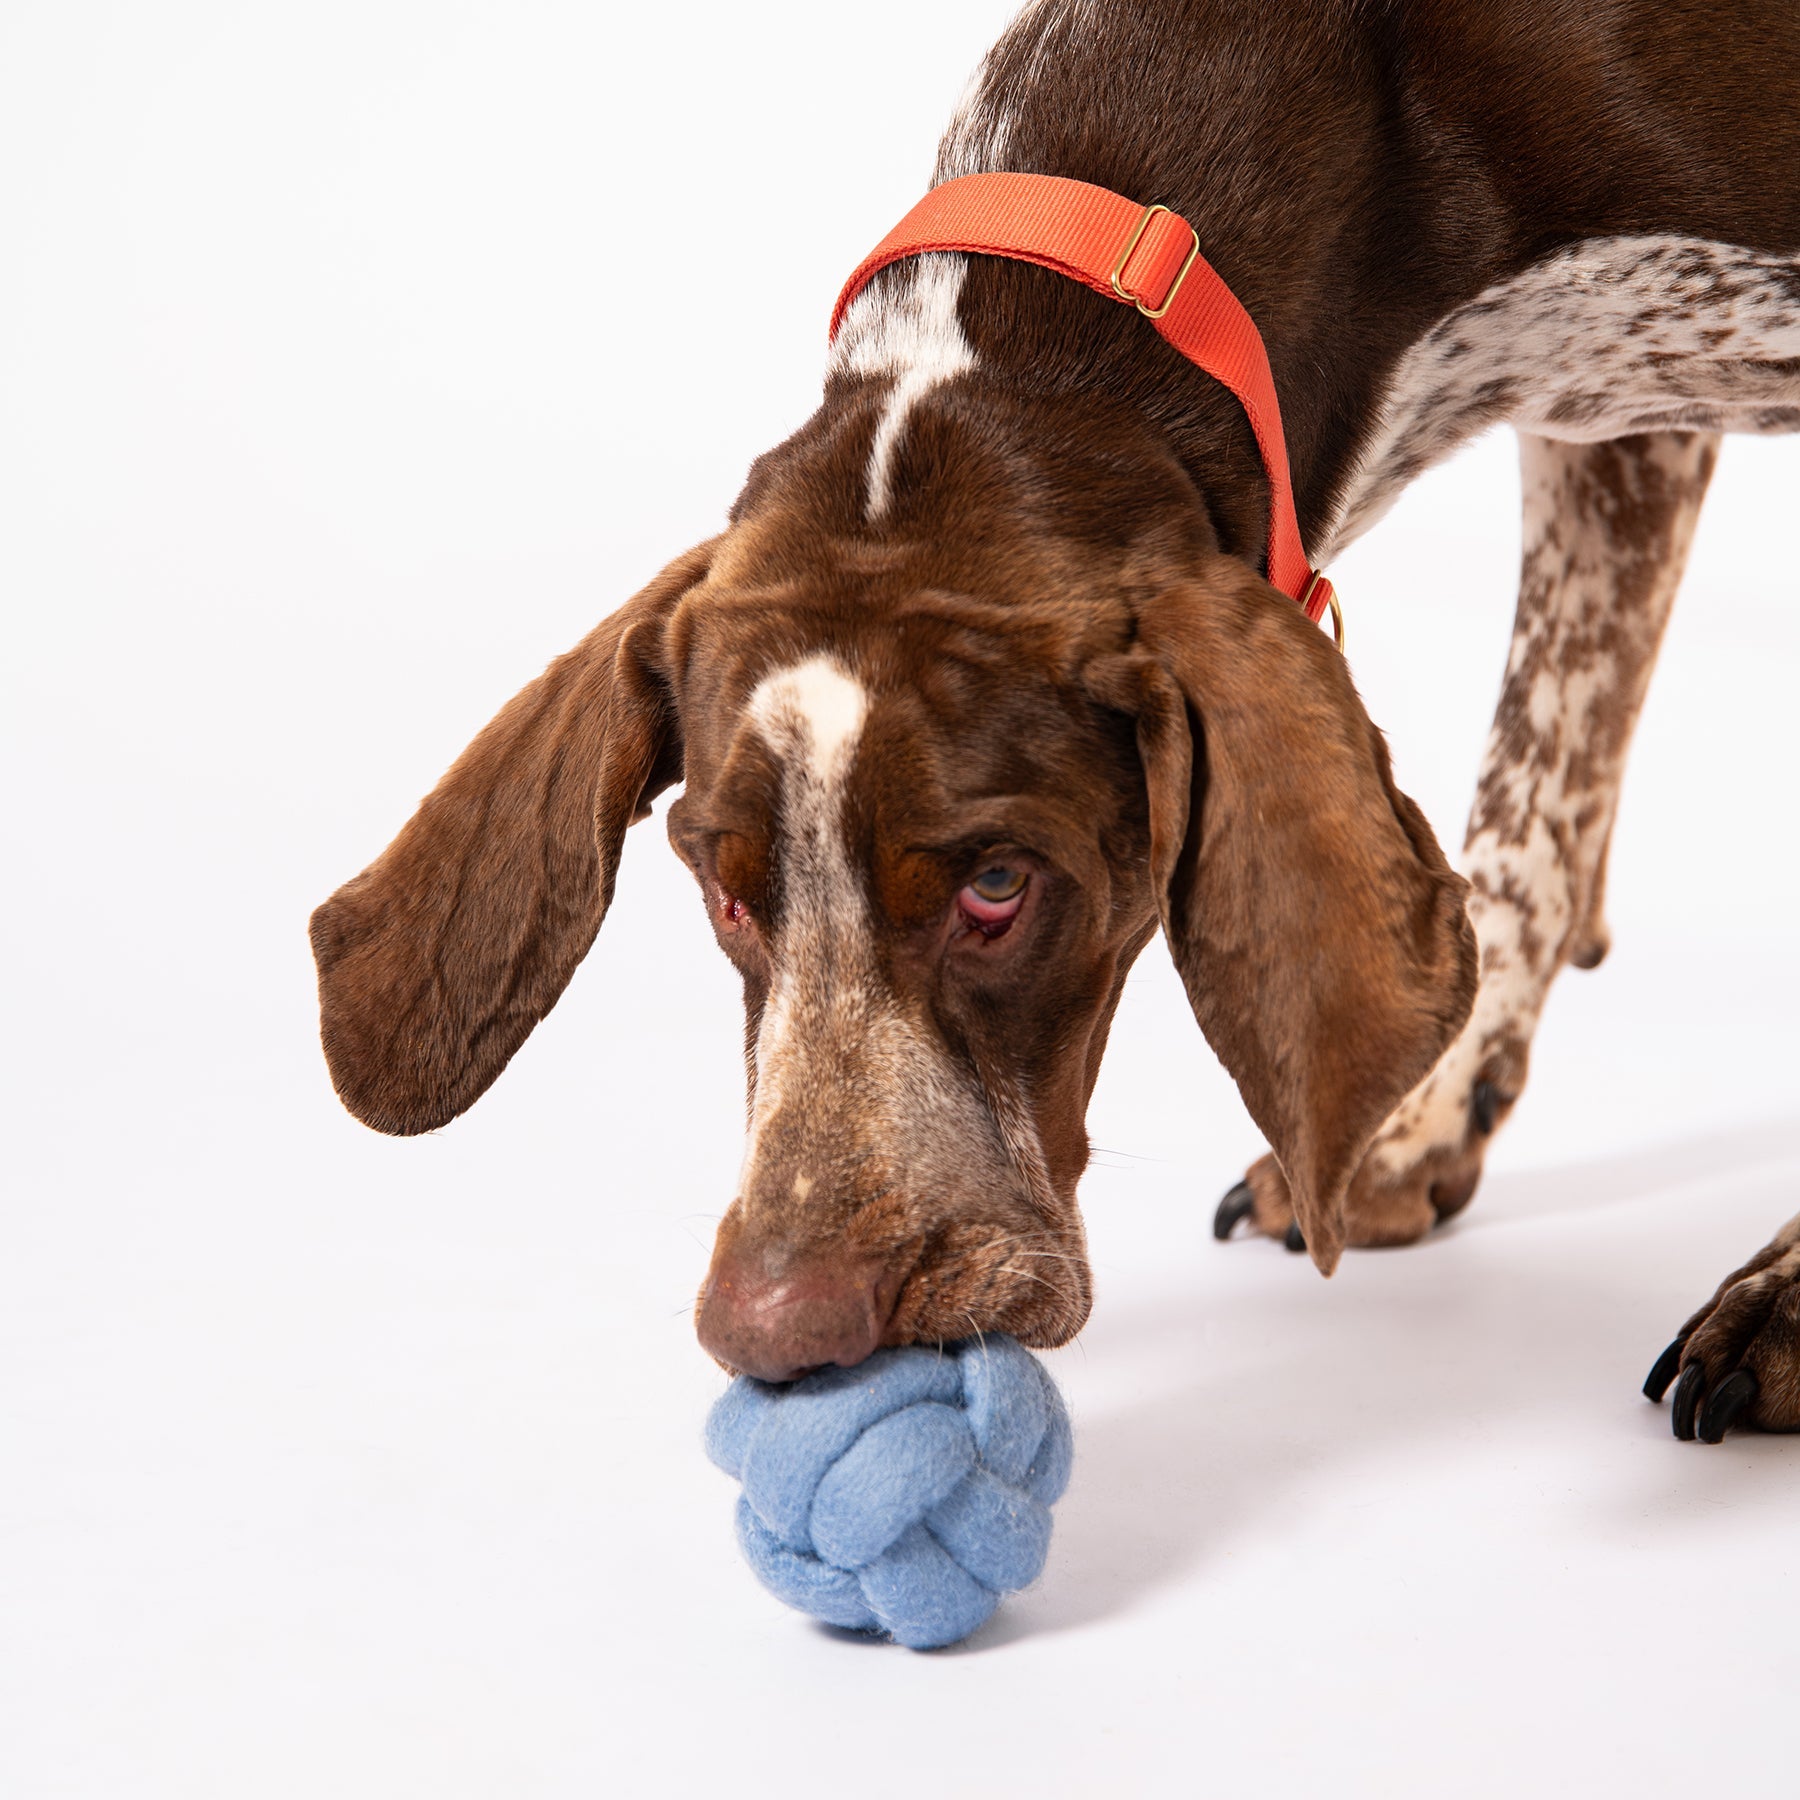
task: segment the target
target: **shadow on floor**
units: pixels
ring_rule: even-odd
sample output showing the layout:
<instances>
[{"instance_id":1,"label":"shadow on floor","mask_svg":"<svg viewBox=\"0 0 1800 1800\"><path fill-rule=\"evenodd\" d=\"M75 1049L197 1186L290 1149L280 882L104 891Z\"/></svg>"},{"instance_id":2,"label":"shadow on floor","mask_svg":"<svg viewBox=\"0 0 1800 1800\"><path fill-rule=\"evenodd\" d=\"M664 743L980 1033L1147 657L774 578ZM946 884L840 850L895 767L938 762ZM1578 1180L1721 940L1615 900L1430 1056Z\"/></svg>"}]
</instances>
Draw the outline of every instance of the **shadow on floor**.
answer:
<instances>
[{"instance_id":1,"label":"shadow on floor","mask_svg":"<svg viewBox=\"0 0 1800 1800\"><path fill-rule=\"evenodd\" d=\"M1457 1225L1458 1232L1502 1227L1516 1220L1540 1218L1647 1200L1689 1185L1733 1178L1744 1179L1800 1161L1800 1118L1774 1120L1627 1153L1620 1156L1548 1169L1496 1172L1485 1180L1476 1203Z\"/></svg>"},{"instance_id":2,"label":"shadow on floor","mask_svg":"<svg viewBox=\"0 0 1800 1800\"><path fill-rule=\"evenodd\" d=\"M1059 1513L1050 1577L970 1642L968 1653L1118 1615L1234 1545L1295 1487L1415 1444L1441 1443L1447 1463L1532 1416L1575 1446L1593 1440L1615 1472L1620 1441L1656 1447L1630 1497L1633 1530L1700 1521L1715 1530L1720 1507L1769 1501L1800 1509L1800 1437L1735 1436L1724 1451L1673 1443L1665 1414L1636 1395L1645 1370L1690 1308L1755 1247L1737 1215L1755 1213L1765 1238L1800 1205L1800 1132L1788 1121L1586 1165L1498 1177L1471 1217L1426 1248L1356 1258L1328 1288L1270 1244L1232 1245L1246 1279L1099 1315L1084 1338L1089 1359L1143 1374L1144 1400L1077 1409L1077 1479ZM1717 1266L1695 1267L1708 1232L1671 1242L1661 1203L1688 1186L1715 1204L1697 1223L1733 1243ZM1596 1250L1594 1210L1619 1208L1618 1229ZM1596 1502L1593 1530L1615 1532L1623 1522ZM1507 1235L1497 1227L1530 1222L1536 1229ZM1732 1196L1731 1218L1720 1218L1719 1195Z\"/></svg>"}]
</instances>

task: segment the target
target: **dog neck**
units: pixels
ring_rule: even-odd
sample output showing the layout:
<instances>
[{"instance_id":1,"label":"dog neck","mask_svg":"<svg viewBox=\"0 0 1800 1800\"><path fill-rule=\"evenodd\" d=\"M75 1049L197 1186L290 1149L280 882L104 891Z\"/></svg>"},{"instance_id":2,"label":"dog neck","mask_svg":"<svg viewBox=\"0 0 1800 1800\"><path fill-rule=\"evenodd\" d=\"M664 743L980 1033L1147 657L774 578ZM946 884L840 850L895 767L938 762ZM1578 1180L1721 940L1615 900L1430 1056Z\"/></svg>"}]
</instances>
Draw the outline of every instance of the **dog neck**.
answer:
<instances>
[{"instance_id":1,"label":"dog neck","mask_svg":"<svg viewBox=\"0 0 1800 1800\"><path fill-rule=\"evenodd\" d=\"M1372 471L1414 353L1440 328L1452 332L1448 355L1499 332L1498 383L1555 393L1580 371L1534 367L1547 353L1504 304L1515 284L1565 246L1620 243L1602 264L1636 274L1647 314L1668 309L1643 252L1656 233L1705 247L1791 253L1797 227L1789 144L1779 133L1743 135L1731 110L1645 106L1643 93L1686 93L1697 65L1724 91L1766 83L1752 31L1728 40L1689 15L1622 38L1612 8L1577 9L1548 34L1530 0L1495 0L1396 14L1379 29L1349 0L1268 9L1222 0L1032 0L983 61L941 146L934 181L994 170L1070 177L1175 209L1197 229L1202 251L1259 327L1279 395L1302 535L1316 564L1365 526L1403 481L1505 413L1505 394L1474 395L1421 427L1414 414L1454 382L1429 369L1397 420L1412 440L1397 471ZM945 259L935 270L884 270L866 292L868 312L831 367L889 383L881 437L868 445L863 480L878 517L893 501L896 468L921 410L973 379L1020 402L1086 403L1158 441L1188 473L1224 549L1260 565L1266 490L1252 440L1235 399L1172 352L1140 317L1046 271L977 256ZM1469 79L1497 58L1513 73L1504 84ZM1590 79L1617 90L1618 104L1595 104Z\"/></svg>"}]
</instances>

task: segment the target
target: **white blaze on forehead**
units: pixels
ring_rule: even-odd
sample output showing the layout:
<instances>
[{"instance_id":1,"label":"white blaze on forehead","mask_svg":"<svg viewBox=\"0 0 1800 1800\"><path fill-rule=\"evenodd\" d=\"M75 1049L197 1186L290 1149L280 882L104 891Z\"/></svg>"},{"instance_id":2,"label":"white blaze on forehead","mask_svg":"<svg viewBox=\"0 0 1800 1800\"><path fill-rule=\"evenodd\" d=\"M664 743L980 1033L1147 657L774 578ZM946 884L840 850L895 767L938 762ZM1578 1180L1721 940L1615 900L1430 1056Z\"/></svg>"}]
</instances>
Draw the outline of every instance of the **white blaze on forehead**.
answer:
<instances>
[{"instance_id":1,"label":"white blaze on forehead","mask_svg":"<svg viewBox=\"0 0 1800 1800\"><path fill-rule=\"evenodd\" d=\"M767 674L750 695L743 718L778 760L781 792L777 850L783 903L770 940L775 964L752 1049L753 1089L741 1191L753 1191L768 1131L784 1115L789 1132L810 1122L841 1154L845 1113L853 1114L855 1143L937 1194L978 1177L990 1186L1014 1182L1043 1209L1055 1203L1036 1130L1022 1099L1008 1092L986 1098L974 1074L955 1065L936 1036L901 1005L881 975L869 903L843 827L844 796L871 700L866 688L833 658L822 654ZM784 1179L789 1195L804 1205L821 1179L814 1167L800 1167Z\"/></svg>"},{"instance_id":2,"label":"white blaze on forehead","mask_svg":"<svg viewBox=\"0 0 1800 1800\"><path fill-rule=\"evenodd\" d=\"M871 1004L870 926L861 888L839 828L843 792L867 710L867 690L836 661L823 653L765 675L748 698L745 721L772 750L783 772L779 848L785 894L781 953L754 1046L755 1091L748 1156L754 1160L760 1130L793 1083L806 1084L803 1065L810 1039L854 1031Z\"/></svg>"},{"instance_id":3,"label":"white blaze on forehead","mask_svg":"<svg viewBox=\"0 0 1800 1800\"><path fill-rule=\"evenodd\" d=\"M891 500L891 466L913 406L935 387L976 368L974 353L962 331L957 309L967 267L965 256L936 252L910 259L864 290L846 313L835 342L828 373L893 378L874 433L866 473L866 517L879 518Z\"/></svg>"},{"instance_id":4,"label":"white blaze on forehead","mask_svg":"<svg viewBox=\"0 0 1800 1800\"><path fill-rule=\"evenodd\" d=\"M754 1080L742 1189L753 1190L767 1132L784 1115L790 1131L810 1121L831 1143L847 1107L854 1115L860 1143L907 1167L937 1192L972 1166L989 1166L1003 1180L1005 1148L972 1083L898 1005L880 975L869 906L843 827L844 796L870 703L867 690L842 665L824 653L769 673L753 690L745 710L745 724L762 738L779 763L781 796L777 854L781 869L782 908L771 939L775 965L752 1049ZM815 1171L800 1167L786 1183L793 1199L805 1204L817 1184Z\"/></svg>"},{"instance_id":5,"label":"white blaze on forehead","mask_svg":"<svg viewBox=\"0 0 1800 1800\"><path fill-rule=\"evenodd\" d=\"M798 755L814 782L828 786L842 783L868 707L865 688L829 657L820 655L766 676L751 694L747 707L748 716L770 747L787 757Z\"/></svg>"}]
</instances>

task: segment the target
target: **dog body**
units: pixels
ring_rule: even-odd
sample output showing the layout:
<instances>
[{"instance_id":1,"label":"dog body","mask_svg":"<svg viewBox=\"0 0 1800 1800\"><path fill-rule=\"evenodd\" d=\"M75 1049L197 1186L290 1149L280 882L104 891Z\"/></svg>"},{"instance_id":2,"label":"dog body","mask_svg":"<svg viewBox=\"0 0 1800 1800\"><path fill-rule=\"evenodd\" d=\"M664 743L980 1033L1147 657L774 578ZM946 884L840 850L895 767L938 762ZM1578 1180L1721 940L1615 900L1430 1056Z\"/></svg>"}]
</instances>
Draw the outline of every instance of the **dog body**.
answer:
<instances>
[{"instance_id":1,"label":"dog body","mask_svg":"<svg viewBox=\"0 0 1800 1800\"><path fill-rule=\"evenodd\" d=\"M878 274L843 320L817 415L755 467L725 535L685 557L516 700L468 751L385 855L315 915L326 1049L346 1104L384 1130L428 1130L473 1102L562 989L603 916L623 829L679 778L669 829L745 982L751 1103L747 1162L700 1300L701 1339L724 1363L775 1379L896 1344L1002 1328L1035 1345L1067 1341L1090 1305L1075 1187L1088 1152L1082 1118L1127 969L1160 925L1204 1028L1273 1148L1220 1213L1307 1247L1328 1273L1343 1245L1410 1242L1474 1193L1486 1140L1522 1090L1532 1030L1557 970L1600 960L1605 852L1629 738L1722 432L1800 429L1800 14L1778 0L1702 9L1617 0L1256 7L1243 0L1036 0L988 56L943 144L936 179L1008 169L1075 177L1182 213L1263 334L1281 399L1303 535L1318 565L1376 520L1411 476L1498 420L1520 429L1525 465L1526 551L1516 637L1469 828L1466 891L1405 796L1330 644L1259 577L1269 494L1239 405L1127 310L1047 270L994 258L924 255ZM1724 1286L1673 1346L1679 1432L1800 1426L1800 1219Z\"/></svg>"}]
</instances>

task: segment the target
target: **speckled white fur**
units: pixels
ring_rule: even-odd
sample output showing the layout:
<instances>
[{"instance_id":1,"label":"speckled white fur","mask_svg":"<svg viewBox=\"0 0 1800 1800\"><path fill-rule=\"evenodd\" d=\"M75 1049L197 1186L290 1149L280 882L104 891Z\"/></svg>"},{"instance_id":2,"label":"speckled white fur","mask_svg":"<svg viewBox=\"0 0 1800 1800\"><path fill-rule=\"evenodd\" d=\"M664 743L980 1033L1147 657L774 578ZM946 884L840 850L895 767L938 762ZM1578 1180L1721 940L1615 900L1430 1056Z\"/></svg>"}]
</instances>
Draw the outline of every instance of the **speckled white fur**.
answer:
<instances>
[{"instance_id":1,"label":"speckled white fur","mask_svg":"<svg viewBox=\"0 0 1800 1800\"><path fill-rule=\"evenodd\" d=\"M1633 465L1638 479L1660 494L1680 497L1666 544L1640 546L1635 572L1645 589L1632 607L1620 606L1621 547L1602 506L1581 506L1581 447L1536 436L1522 436L1526 594L1508 660L1509 683L1537 665L1525 693L1525 718L1510 731L1497 717L1484 757L1477 810L1462 860L1473 885L1468 909L1480 950L1480 984L1471 1019L1433 1070L1391 1116L1370 1153L1377 1171L1398 1178L1438 1151L1457 1151L1467 1135L1472 1087L1498 1044L1529 1045L1549 990L1580 932L1601 929L1594 915L1597 882L1616 807L1626 743L1613 759L1593 755L1596 709L1627 707L1627 732L1676 591L1704 494L1711 445L1702 439L1667 433L1640 445ZM1566 657L1554 652L1606 620L1612 655ZM1576 757L1589 779L1579 786L1570 779Z\"/></svg>"},{"instance_id":2,"label":"speckled white fur","mask_svg":"<svg viewBox=\"0 0 1800 1800\"><path fill-rule=\"evenodd\" d=\"M1700 239L1643 235L1589 240L1551 256L1450 314L1413 346L1393 373L1378 426L1315 553L1326 561L1376 523L1415 476L1491 424L1505 422L1542 437L1590 443L1633 433L1678 430L1778 433L1800 429L1800 261Z\"/></svg>"},{"instance_id":3,"label":"speckled white fur","mask_svg":"<svg viewBox=\"0 0 1800 1800\"><path fill-rule=\"evenodd\" d=\"M1520 614L1507 672L1516 675L1542 639L1581 615L1607 614L1622 634L1649 633L1652 656L1681 572L1705 483L1700 482L1646 606L1634 617L1615 608L1619 549L1600 520L1571 503L1571 447L1637 434L1661 434L1644 451L1646 474L1691 481L1694 444L1673 434L1800 430L1800 261L1702 240L1636 236L1587 241L1549 258L1448 316L1404 357L1389 386L1381 420L1318 552L1325 560L1376 522L1414 476L1490 424L1509 421L1522 432L1526 567L1557 565L1538 611ZM1505 828L1474 829L1462 859L1474 885L1469 908L1481 951L1481 984L1470 1021L1437 1066L1391 1116L1370 1154L1375 1170L1393 1180L1465 1141L1473 1084L1498 1043L1528 1044L1573 935L1588 925L1588 894L1611 828L1622 760L1603 793L1566 791L1566 763L1540 767L1496 723L1484 758L1482 789L1505 817ZM1526 694L1526 723L1533 739L1579 743L1594 705L1611 694L1617 669L1592 660L1540 668Z\"/></svg>"}]
</instances>

